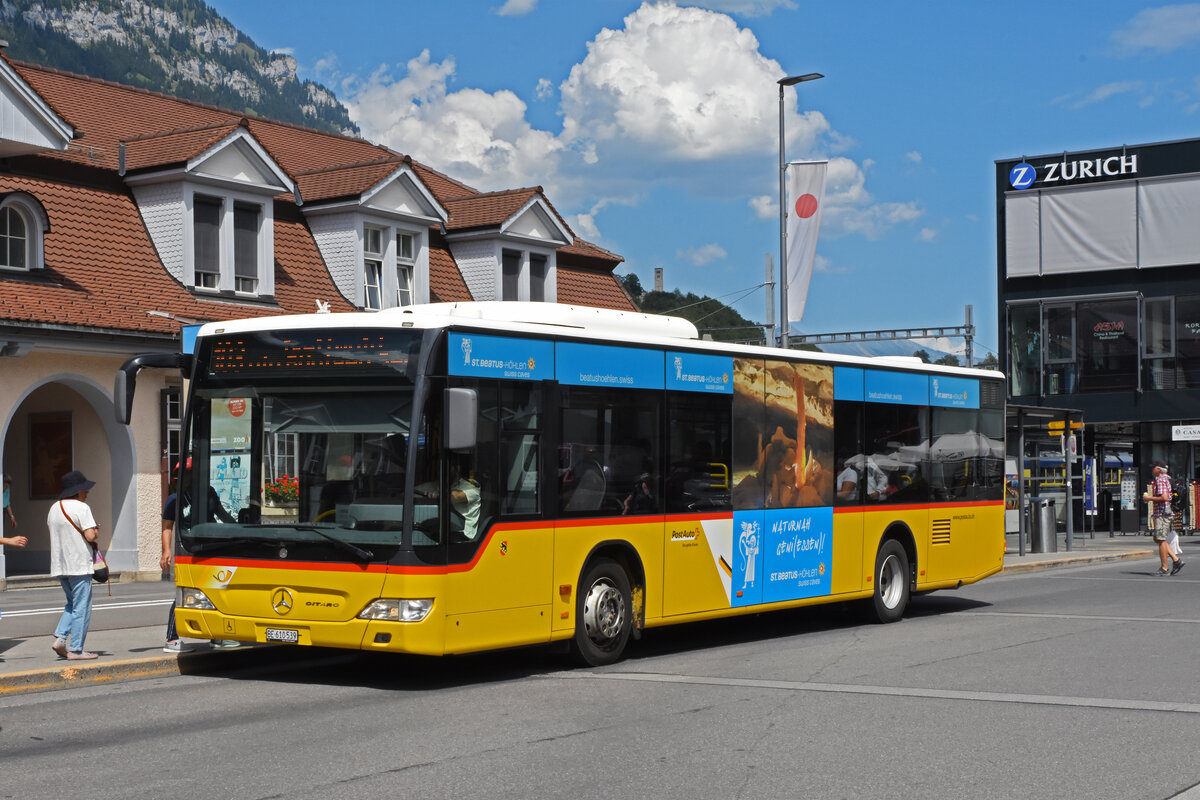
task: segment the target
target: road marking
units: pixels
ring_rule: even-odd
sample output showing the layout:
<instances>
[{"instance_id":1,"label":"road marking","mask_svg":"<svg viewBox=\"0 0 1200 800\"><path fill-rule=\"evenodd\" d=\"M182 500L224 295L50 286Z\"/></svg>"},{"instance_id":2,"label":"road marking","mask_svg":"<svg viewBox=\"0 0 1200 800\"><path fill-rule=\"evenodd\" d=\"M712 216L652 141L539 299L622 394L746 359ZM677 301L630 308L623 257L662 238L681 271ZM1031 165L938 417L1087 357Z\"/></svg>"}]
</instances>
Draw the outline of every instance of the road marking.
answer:
<instances>
[{"instance_id":1,"label":"road marking","mask_svg":"<svg viewBox=\"0 0 1200 800\"><path fill-rule=\"evenodd\" d=\"M558 672L546 674L542 677L593 680L615 680L768 689L798 692L816 692L842 694L853 694L1031 705L1063 706L1085 708L1200 714L1200 704L1179 702L1140 701L1111 698L1096 698L992 692L824 683L676 675L653 673L598 673Z\"/></svg>"},{"instance_id":2,"label":"road marking","mask_svg":"<svg viewBox=\"0 0 1200 800\"><path fill-rule=\"evenodd\" d=\"M966 615L1009 616L1014 617L1108 621L1200 624L1200 619L1135 617L1099 615L1066 614L1033 612L977 611L961 612Z\"/></svg>"},{"instance_id":3,"label":"road marking","mask_svg":"<svg viewBox=\"0 0 1200 800\"><path fill-rule=\"evenodd\" d=\"M95 602L92 609L93 613L104 610L118 610L132 608L138 608L168 605L174 601L170 599L162 599L159 600L133 601L101 604ZM24 616L34 616L55 614L60 615L64 612L61 605L56 607L39 609L7 610L3 612L5 618Z\"/></svg>"}]
</instances>

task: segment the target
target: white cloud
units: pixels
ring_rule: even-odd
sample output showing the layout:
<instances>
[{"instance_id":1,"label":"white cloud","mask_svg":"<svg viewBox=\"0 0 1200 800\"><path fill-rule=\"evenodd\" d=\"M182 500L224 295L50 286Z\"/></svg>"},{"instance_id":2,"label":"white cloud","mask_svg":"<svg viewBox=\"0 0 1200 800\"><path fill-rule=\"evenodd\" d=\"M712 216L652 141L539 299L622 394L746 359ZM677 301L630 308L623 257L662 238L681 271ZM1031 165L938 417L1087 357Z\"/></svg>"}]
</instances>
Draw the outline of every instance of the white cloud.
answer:
<instances>
[{"instance_id":1,"label":"white cloud","mask_svg":"<svg viewBox=\"0 0 1200 800\"><path fill-rule=\"evenodd\" d=\"M552 133L533 129L526 119L527 106L514 92L503 90L492 94L472 88L447 93L447 84L456 69L453 57L434 64L427 49L406 64L406 75L396 79L383 67L360 85L352 86L346 103L352 120L359 124L366 138L383 142L476 187L485 190L523 186L544 182L538 176L555 176L558 155L562 148Z\"/></svg>"},{"instance_id":2,"label":"white cloud","mask_svg":"<svg viewBox=\"0 0 1200 800\"><path fill-rule=\"evenodd\" d=\"M919 232L917 236L918 240L922 242L932 242L938 237L938 232L936 229L928 227L923 227Z\"/></svg>"},{"instance_id":3,"label":"white cloud","mask_svg":"<svg viewBox=\"0 0 1200 800\"><path fill-rule=\"evenodd\" d=\"M484 191L540 184L581 235L599 240L601 212L607 202L635 204L651 183L731 199L744 198L760 220L778 216L777 198L762 190L775 171L766 166L778 151L778 108L776 82L784 73L779 64L761 54L756 36L727 16L700 8L646 2L623 19L623 28L601 30L587 46L587 53L558 88L562 128L558 133L533 127L526 102L510 90L455 89L456 63L452 56L436 62L427 50L403 65L383 65L367 78L342 81L346 106L366 138L383 143ZM830 159L823 227L828 235L859 234L873 238L924 213L912 203L877 203L866 188L866 176L875 162L836 155ZM789 159L817 157L854 146L854 141L833 131L820 111L799 112L795 88L784 92ZM822 83L803 83L799 97L809 108ZM553 86L542 78L533 92L539 100L551 97Z\"/></svg>"},{"instance_id":4,"label":"white cloud","mask_svg":"<svg viewBox=\"0 0 1200 800\"><path fill-rule=\"evenodd\" d=\"M600 160L638 155L647 160L685 162L767 153L777 149L778 107L774 84L784 73L777 62L759 53L759 42L751 31L740 27L728 16L700 9L646 3L625 18L623 30L603 29L588 45L588 56L573 68L561 88L564 119L563 139L575 145L595 143ZM819 112L797 113L795 90L785 92L785 118L790 150L808 153L829 125Z\"/></svg>"},{"instance_id":5,"label":"white cloud","mask_svg":"<svg viewBox=\"0 0 1200 800\"><path fill-rule=\"evenodd\" d=\"M922 154L917 151L911 151L905 154L905 158L914 164L918 164L922 163L923 159Z\"/></svg>"},{"instance_id":6,"label":"white cloud","mask_svg":"<svg viewBox=\"0 0 1200 800\"><path fill-rule=\"evenodd\" d=\"M1167 53L1200 39L1200 3L1186 3L1145 9L1136 14L1125 26L1112 34L1113 41L1125 54L1133 54L1146 49Z\"/></svg>"},{"instance_id":7,"label":"white cloud","mask_svg":"<svg viewBox=\"0 0 1200 800\"><path fill-rule=\"evenodd\" d=\"M914 203L876 203L872 195L865 189L865 170L851 160L841 157L830 159L825 190L824 209L822 215L822 235L839 236L850 234L858 234L870 239L878 238L897 224L915 221L925 213ZM869 168L872 162L866 161L864 167Z\"/></svg>"},{"instance_id":8,"label":"white cloud","mask_svg":"<svg viewBox=\"0 0 1200 800\"><path fill-rule=\"evenodd\" d=\"M775 219L779 218L779 213L778 198L770 195L758 195L750 198L749 204L754 211L755 215L758 219Z\"/></svg>"},{"instance_id":9,"label":"white cloud","mask_svg":"<svg viewBox=\"0 0 1200 800\"><path fill-rule=\"evenodd\" d=\"M702 266L726 258L728 254L719 244L710 243L698 247L677 251L677 257L686 260L695 266Z\"/></svg>"},{"instance_id":10,"label":"white cloud","mask_svg":"<svg viewBox=\"0 0 1200 800\"><path fill-rule=\"evenodd\" d=\"M748 17L766 16L771 14L777 9L795 10L797 6L794 0L699 0L690 4L723 13L735 14Z\"/></svg>"},{"instance_id":11,"label":"white cloud","mask_svg":"<svg viewBox=\"0 0 1200 800\"><path fill-rule=\"evenodd\" d=\"M1100 86L1081 96L1071 95L1065 95L1055 99L1057 103L1076 110L1105 101L1113 97L1124 94L1141 92L1145 88L1142 81L1129 81L1111 82Z\"/></svg>"},{"instance_id":12,"label":"white cloud","mask_svg":"<svg viewBox=\"0 0 1200 800\"><path fill-rule=\"evenodd\" d=\"M530 13L536 9L538 0L507 0L495 13L501 16L522 16Z\"/></svg>"}]
</instances>

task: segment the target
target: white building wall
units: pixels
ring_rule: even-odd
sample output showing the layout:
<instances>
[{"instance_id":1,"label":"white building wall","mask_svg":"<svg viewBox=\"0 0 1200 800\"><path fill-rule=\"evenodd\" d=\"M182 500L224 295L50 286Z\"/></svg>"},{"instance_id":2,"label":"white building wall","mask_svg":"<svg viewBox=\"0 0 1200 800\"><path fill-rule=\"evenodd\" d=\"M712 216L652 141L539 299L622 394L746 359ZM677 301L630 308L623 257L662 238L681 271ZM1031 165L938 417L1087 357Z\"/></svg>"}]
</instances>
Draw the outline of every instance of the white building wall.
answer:
<instances>
[{"instance_id":1,"label":"white building wall","mask_svg":"<svg viewBox=\"0 0 1200 800\"><path fill-rule=\"evenodd\" d=\"M315 241L335 284L344 296L351 299L355 304L361 306L362 300L360 287L359 246L357 231L358 216L353 213L309 216L307 220Z\"/></svg>"},{"instance_id":2,"label":"white building wall","mask_svg":"<svg viewBox=\"0 0 1200 800\"><path fill-rule=\"evenodd\" d=\"M69 464L97 483L88 500L101 530L101 541L114 571L145 580L160 579L162 481L161 470L160 393L166 384L167 372L146 369L139 377L131 427L116 424L111 397L113 377L125 358L42 352L36 350L25 357L0 359L0 371L5 379L0 382L0 467L13 478L12 504L19 526L13 531L0 522L1 535L24 535L30 539L24 552L14 553L17 548L0 548L0 580L7 575L14 560L40 556L48 564L49 538L45 521L52 499L30 499L29 417L31 413L70 412L73 437Z\"/></svg>"},{"instance_id":3,"label":"white building wall","mask_svg":"<svg viewBox=\"0 0 1200 800\"><path fill-rule=\"evenodd\" d=\"M479 301L498 300L497 282L499 273L498 257L499 249L495 240L481 240L479 241L461 241L450 244L450 249L464 280L474 299Z\"/></svg>"},{"instance_id":4,"label":"white building wall","mask_svg":"<svg viewBox=\"0 0 1200 800\"><path fill-rule=\"evenodd\" d=\"M186 210L184 200L184 187L181 182L134 187L133 194L145 226L166 269L175 279L186 283L184 275Z\"/></svg>"}]
</instances>

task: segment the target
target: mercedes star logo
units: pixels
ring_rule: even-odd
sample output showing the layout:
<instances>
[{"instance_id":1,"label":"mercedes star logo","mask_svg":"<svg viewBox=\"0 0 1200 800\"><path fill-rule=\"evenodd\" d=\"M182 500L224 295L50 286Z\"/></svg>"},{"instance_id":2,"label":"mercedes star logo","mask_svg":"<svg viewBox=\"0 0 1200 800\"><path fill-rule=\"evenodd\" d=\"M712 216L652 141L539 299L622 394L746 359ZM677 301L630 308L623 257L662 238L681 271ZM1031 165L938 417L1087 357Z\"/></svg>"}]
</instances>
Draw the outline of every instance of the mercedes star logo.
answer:
<instances>
[{"instance_id":1,"label":"mercedes star logo","mask_svg":"<svg viewBox=\"0 0 1200 800\"><path fill-rule=\"evenodd\" d=\"M287 614L291 611L294 604L294 600L291 591L285 588L280 588L275 591L272 596L272 606L276 613L282 616Z\"/></svg>"}]
</instances>

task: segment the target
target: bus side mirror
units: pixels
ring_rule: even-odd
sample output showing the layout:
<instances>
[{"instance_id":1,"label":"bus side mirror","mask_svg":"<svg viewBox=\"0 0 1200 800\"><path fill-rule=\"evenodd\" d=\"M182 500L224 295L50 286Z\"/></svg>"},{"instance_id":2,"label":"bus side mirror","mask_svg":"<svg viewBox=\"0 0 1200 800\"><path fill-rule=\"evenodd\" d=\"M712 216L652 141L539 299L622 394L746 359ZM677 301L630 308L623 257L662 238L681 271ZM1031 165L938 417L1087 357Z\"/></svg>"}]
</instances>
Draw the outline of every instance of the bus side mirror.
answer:
<instances>
[{"instance_id":1,"label":"bus side mirror","mask_svg":"<svg viewBox=\"0 0 1200 800\"><path fill-rule=\"evenodd\" d=\"M137 355L124 363L117 373L114 385L113 401L117 422L123 425L129 425L131 418L137 373L144 368L179 369L185 377L189 376L192 364L192 356L188 354L170 353Z\"/></svg>"},{"instance_id":2,"label":"bus side mirror","mask_svg":"<svg viewBox=\"0 0 1200 800\"><path fill-rule=\"evenodd\" d=\"M444 427L446 439L446 448L450 450L468 450L475 447L478 406L477 392L473 389L463 388L446 388L444 392L444 406L445 412Z\"/></svg>"}]
</instances>

